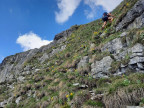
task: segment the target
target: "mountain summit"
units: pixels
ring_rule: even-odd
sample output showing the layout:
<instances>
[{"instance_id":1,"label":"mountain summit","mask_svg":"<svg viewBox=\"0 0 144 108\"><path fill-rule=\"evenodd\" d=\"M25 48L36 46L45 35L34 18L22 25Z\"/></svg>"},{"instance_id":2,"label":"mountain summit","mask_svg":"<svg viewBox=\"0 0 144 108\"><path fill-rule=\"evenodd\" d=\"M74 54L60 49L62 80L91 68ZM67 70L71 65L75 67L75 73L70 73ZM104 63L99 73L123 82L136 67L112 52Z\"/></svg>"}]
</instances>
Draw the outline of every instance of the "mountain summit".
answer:
<instances>
[{"instance_id":1,"label":"mountain summit","mask_svg":"<svg viewBox=\"0 0 144 108\"><path fill-rule=\"evenodd\" d=\"M115 17L113 23L107 23L106 27L101 31L102 22L103 23L101 19L82 25L74 25L69 29L60 33L55 36L54 41L49 44L38 49L35 49L20 53L7 57L6 57L0 65L0 107L11 108L139 108L144 107L144 0L124 0L117 8L112 11L112 13Z\"/></svg>"}]
</instances>

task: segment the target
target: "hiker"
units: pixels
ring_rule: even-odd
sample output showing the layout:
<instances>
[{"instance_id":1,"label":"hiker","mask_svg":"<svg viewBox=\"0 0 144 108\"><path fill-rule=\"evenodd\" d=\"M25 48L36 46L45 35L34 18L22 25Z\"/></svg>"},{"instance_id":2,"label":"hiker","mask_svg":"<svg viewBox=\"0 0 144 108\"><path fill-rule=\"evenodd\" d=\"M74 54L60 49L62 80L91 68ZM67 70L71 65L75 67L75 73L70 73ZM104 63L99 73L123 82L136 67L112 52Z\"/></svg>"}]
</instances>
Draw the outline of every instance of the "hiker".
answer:
<instances>
[{"instance_id":1,"label":"hiker","mask_svg":"<svg viewBox=\"0 0 144 108\"><path fill-rule=\"evenodd\" d=\"M104 12L103 15L102 19L104 22L103 26L102 27L103 30L104 28L107 23L107 21L113 22L111 21L113 21L113 17L115 17L110 13Z\"/></svg>"}]
</instances>

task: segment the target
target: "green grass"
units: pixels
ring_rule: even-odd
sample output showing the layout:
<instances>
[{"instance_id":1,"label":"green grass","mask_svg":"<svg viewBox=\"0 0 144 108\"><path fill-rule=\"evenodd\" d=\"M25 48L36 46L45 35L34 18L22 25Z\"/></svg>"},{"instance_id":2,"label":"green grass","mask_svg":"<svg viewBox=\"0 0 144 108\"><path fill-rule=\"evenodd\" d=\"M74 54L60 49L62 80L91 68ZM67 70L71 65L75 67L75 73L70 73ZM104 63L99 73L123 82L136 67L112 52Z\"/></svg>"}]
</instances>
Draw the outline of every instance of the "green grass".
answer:
<instances>
[{"instance_id":1,"label":"green grass","mask_svg":"<svg viewBox=\"0 0 144 108\"><path fill-rule=\"evenodd\" d=\"M126 76L111 77L109 78L93 79L90 72L88 75L82 75L77 69L77 64L83 56L87 56L92 57L94 54L95 56L93 61L100 60L106 56L112 56L108 51L103 53L97 50L91 53L89 52L91 43L93 43L100 49L108 42L116 38L119 38L122 32L116 32L114 27L134 4L138 0L124 0L111 14L116 14L116 18L114 20L112 24L108 23L105 29L101 30L102 23L103 23L101 19L96 20L87 24L81 25L78 26L78 30L74 31L71 36L67 37L69 38L61 44L66 45L66 49L56 54L52 57L44 61L44 63L40 63L38 58L42 57L43 53L39 52L29 60L25 62L23 67L27 66L34 67L41 70L34 75L30 74L31 75L26 76L29 80L23 83L15 82L15 88L20 88L15 90L11 92L20 92L20 90L25 88L27 84L31 84L32 86L31 90L33 93L29 98L27 95L22 95L24 98L22 103L21 101L19 107L27 108L39 106L39 104L54 97L54 100L50 103L48 107L54 107L55 104L60 104L62 108L71 108L68 102L59 98L60 91L64 91L68 93L73 93L75 94L70 101L73 101L78 95L78 98L85 97L89 96L89 90L94 90L97 95L102 93L107 94L111 94L115 93L118 89L125 88L130 88L130 92L134 90L130 87L136 88L137 87L143 87L143 83L144 75L142 74L133 74L126 77ZM138 42L143 44L144 32L142 32L144 28L141 29L129 31L128 37L132 40L131 42L131 46ZM127 64L129 60L130 55L129 54L125 56L125 59L119 62L113 61L111 71L115 72L119 67L120 63ZM103 106L102 102L89 100L90 99L86 98L81 102L91 106L97 106L101 107ZM40 99L33 98L34 92L44 92L48 95L46 95ZM78 83L87 85L90 87L82 91L80 88L73 86L74 83ZM48 55L53 49L56 49L61 46L57 45L45 51ZM68 72L68 68L69 69L68 65L73 65L74 71L72 72ZM0 96L4 95L5 87L0 88ZM59 87L59 83L63 80L64 85L56 90L54 87ZM12 107L16 107L18 106L14 103L7 105L7 108ZM102 37L100 37L101 32L106 34ZM136 38L130 36L137 34ZM66 70L65 72L61 72L60 69ZM36 90L36 86L40 86L40 88ZM59 79L59 81L54 82L55 79ZM125 38L121 40L125 43ZM91 65L93 63L88 63L87 65ZM129 3L128 7L125 3ZM68 53L70 57L66 56ZM19 87L20 84L23 87ZM64 94L64 98L65 96L67 94ZM97 34L93 33L97 32ZM26 93L28 92L26 89ZM45 86L42 85L45 84Z\"/></svg>"}]
</instances>

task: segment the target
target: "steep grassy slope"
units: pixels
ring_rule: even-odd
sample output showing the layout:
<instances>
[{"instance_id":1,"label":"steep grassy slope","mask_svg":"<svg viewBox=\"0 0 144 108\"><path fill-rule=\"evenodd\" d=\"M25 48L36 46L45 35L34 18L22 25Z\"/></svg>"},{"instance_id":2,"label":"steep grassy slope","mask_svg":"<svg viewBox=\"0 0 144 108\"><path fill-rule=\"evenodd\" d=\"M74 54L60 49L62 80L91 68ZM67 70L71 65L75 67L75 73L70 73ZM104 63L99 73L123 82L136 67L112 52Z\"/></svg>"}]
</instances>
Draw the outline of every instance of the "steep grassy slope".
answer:
<instances>
[{"instance_id":1,"label":"steep grassy slope","mask_svg":"<svg viewBox=\"0 0 144 108\"><path fill-rule=\"evenodd\" d=\"M98 61L107 56L114 57L109 51L100 52L101 48L108 42L120 37L121 31L116 32L115 27L122 19L126 15L127 11L139 0L125 0L111 13L115 15L115 18L112 24L108 23L105 29L101 31L102 22L101 18L95 21L84 25L76 26L79 28L71 34L71 36L67 37L66 41L47 50L43 53L39 52L30 59L25 62L23 66L24 70L27 66L31 69L29 73L21 75L26 79L20 82L21 81L6 82L0 85L0 102L12 97L10 101L5 107L8 108L55 108L76 108L80 107L89 108L97 108L101 107L114 108L125 108L121 105L144 105L144 91L143 93L144 87L144 74L136 73L132 74L126 73L126 75L118 76L111 75L111 78L105 78L95 79L90 72L91 65L94 61ZM129 37L131 42L128 47L132 48L131 47L137 43L144 45L144 28L127 30L128 34L127 37ZM44 53L48 54L52 52L52 50L63 46L67 46L65 49L55 54L51 57L42 62L40 60ZM129 60L129 54L123 61L114 61L111 68L111 72L115 72L119 67L120 63L127 63ZM78 64L83 57L87 56L91 59L84 68L78 68ZM125 36L121 39L125 42ZM33 67L37 71L32 72ZM8 86L12 84L12 89ZM135 38L131 37L135 35Z\"/></svg>"}]
</instances>

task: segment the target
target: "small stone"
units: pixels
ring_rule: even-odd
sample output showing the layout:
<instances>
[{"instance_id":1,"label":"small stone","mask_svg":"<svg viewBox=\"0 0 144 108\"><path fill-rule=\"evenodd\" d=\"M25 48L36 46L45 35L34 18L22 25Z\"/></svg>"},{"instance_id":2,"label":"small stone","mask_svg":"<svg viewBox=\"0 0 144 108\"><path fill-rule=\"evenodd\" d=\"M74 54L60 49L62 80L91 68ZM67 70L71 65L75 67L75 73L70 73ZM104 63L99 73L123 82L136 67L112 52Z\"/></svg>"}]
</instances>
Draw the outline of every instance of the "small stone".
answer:
<instances>
[{"instance_id":1,"label":"small stone","mask_svg":"<svg viewBox=\"0 0 144 108\"><path fill-rule=\"evenodd\" d=\"M80 88L83 89L88 88L88 85L80 85Z\"/></svg>"},{"instance_id":2,"label":"small stone","mask_svg":"<svg viewBox=\"0 0 144 108\"><path fill-rule=\"evenodd\" d=\"M35 69L35 72L37 72L41 69Z\"/></svg>"},{"instance_id":3,"label":"small stone","mask_svg":"<svg viewBox=\"0 0 144 108\"><path fill-rule=\"evenodd\" d=\"M105 94L96 94L98 95L93 95L91 98L91 100L102 100L102 99L104 95Z\"/></svg>"},{"instance_id":4,"label":"small stone","mask_svg":"<svg viewBox=\"0 0 144 108\"><path fill-rule=\"evenodd\" d=\"M89 93L93 93L93 91L89 91Z\"/></svg>"},{"instance_id":5,"label":"small stone","mask_svg":"<svg viewBox=\"0 0 144 108\"><path fill-rule=\"evenodd\" d=\"M123 68L127 66L128 65L125 65L121 64L121 68Z\"/></svg>"},{"instance_id":6,"label":"small stone","mask_svg":"<svg viewBox=\"0 0 144 108\"><path fill-rule=\"evenodd\" d=\"M19 78L18 76L18 81L23 82L25 78L26 77L21 76Z\"/></svg>"},{"instance_id":7,"label":"small stone","mask_svg":"<svg viewBox=\"0 0 144 108\"><path fill-rule=\"evenodd\" d=\"M127 35L127 32L123 32L120 36L123 37Z\"/></svg>"},{"instance_id":8,"label":"small stone","mask_svg":"<svg viewBox=\"0 0 144 108\"><path fill-rule=\"evenodd\" d=\"M73 84L73 86L78 86L79 84L80 83L77 83Z\"/></svg>"},{"instance_id":9,"label":"small stone","mask_svg":"<svg viewBox=\"0 0 144 108\"><path fill-rule=\"evenodd\" d=\"M99 36L102 37L106 35L106 33L104 32Z\"/></svg>"},{"instance_id":10,"label":"small stone","mask_svg":"<svg viewBox=\"0 0 144 108\"><path fill-rule=\"evenodd\" d=\"M19 103L21 99L21 96L17 98L15 102L17 103L15 104L19 104Z\"/></svg>"}]
</instances>

